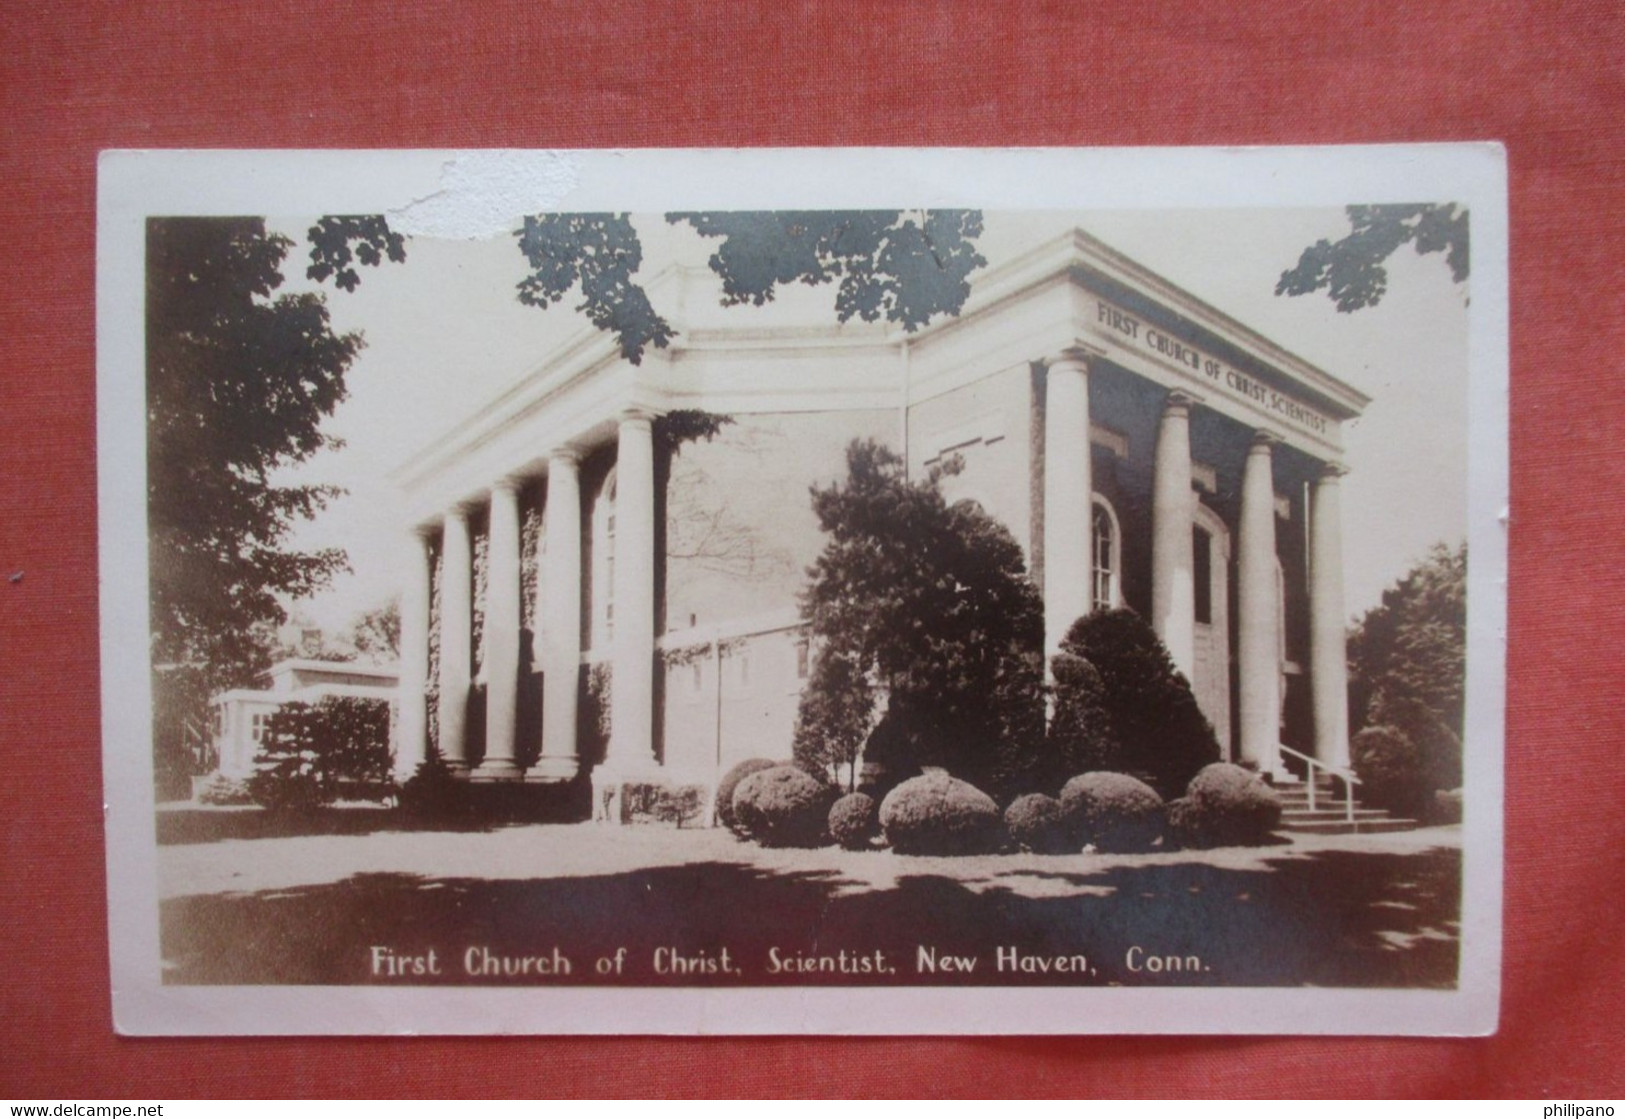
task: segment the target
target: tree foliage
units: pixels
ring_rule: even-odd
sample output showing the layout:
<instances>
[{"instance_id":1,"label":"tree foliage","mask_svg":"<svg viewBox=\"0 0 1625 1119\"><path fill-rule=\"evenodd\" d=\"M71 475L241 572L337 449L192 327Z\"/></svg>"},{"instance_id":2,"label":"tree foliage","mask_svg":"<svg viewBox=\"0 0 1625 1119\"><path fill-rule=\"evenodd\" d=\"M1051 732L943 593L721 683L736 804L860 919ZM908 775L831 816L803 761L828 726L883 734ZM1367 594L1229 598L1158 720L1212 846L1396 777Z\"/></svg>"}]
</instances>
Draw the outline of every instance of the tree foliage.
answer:
<instances>
[{"instance_id":1,"label":"tree foliage","mask_svg":"<svg viewBox=\"0 0 1625 1119\"><path fill-rule=\"evenodd\" d=\"M1469 276L1469 213L1453 204L1351 205L1346 210L1352 231L1336 242L1322 239L1304 250L1296 267L1283 272L1276 286L1276 294L1299 295L1325 290L1341 313L1379 304L1387 289L1387 271L1384 264L1393 253L1409 242L1419 254L1444 252L1454 280L1460 284Z\"/></svg>"},{"instance_id":2,"label":"tree foliage","mask_svg":"<svg viewBox=\"0 0 1625 1119\"><path fill-rule=\"evenodd\" d=\"M383 215L324 216L309 230L307 236L310 243L310 263L306 271L307 278L319 282L332 278L339 288L353 292L361 283L356 265L376 267L386 258L395 263L405 263L405 237L391 229Z\"/></svg>"},{"instance_id":3,"label":"tree foliage","mask_svg":"<svg viewBox=\"0 0 1625 1119\"><path fill-rule=\"evenodd\" d=\"M1349 636L1351 729L1357 730L1352 747L1354 767L1362 778L1361 795L1373 804L1424 817L1434 812L1436 791L1460 788L1462 781L1466 648L1466 591L1467 555L1465 543L1453 550L1440 543L1431 550L1427 558L1383 594L1381 604L1366 613Z\"/></svg>"},{"instance_id":4,"label":"tree foliage","mask_svg":"<svg viewBox=\"0 0 1625 1119\"><path fill-rule=\"evenodd\" d=\"M1098 750L1099 754L1083 760L1116 772L1143 774L1163 797L1175 797L1204 766L1219 760L1218 743L1190 688L1151 626L1128 608L1096 611L1076 621L1064 638L1056 665L1056 719L1052 731L1052 753L1059 756ZM1067 656L1088 664L1093 674L1066 660ZM1074 732L1082 737L1082 746L1069 740Z\"/></svg>"},{"instance_id":5,"label":"tree foliage","mask_svg":"<svg viewBox=\"0 0 1625 1119\"><path fill-rule=\"evenodd\" d=\"M969 276L987 263L974 244L984 228L979 210L673 212L665 218L720 242L707 263L723 282L723 306L766 304L783 284L835 285L838 320L891 321L912 332L939 315L957 315L969 294ZM628 213L545 213L526 216L515 238L530 271L516 285L520 303L546 309L577 293L575 309L616 339L624 358L639 365L648 347L666 348L676 334L636 278L643 261L642 241ZM308 231L311 247L307 277L353 291L361 281L357 267L406 260L405 238L391 229L383 215L324 216Z\"/></svg>"},{"instance_id":6,"label":"tree foliage","mask_svg":"<svg viewBox=\"0 0 1625 1119\"><path fill-rule=\"evenodd\" d=\"M1420 703L1434 714L1459 740L1463 732L1466 655L1466 598L1467 552L1465 543L1454 549L1440 543L1411 571L1383 593L1381 604L1367 612L1354 627L1348 642L1350 677L1350 711L1356 730L1375 721L1379 705L1396 708L1407 702Z\"/></svg>"},{"instance_id":7,"label":"tree foliage","mask_svg":"<svg viewBox=\"0 0 1625 1119\"><path fill-rule=\"evenodd\" d=\"M314 293L276 295L289 239L268 233L258 218L154 218L147 228L147 322L148 502L153 652L161 747L178 726L201 717L210 693L223 687L247 685L266 663L270 631L286 618L278 597L295 598L314 592L346 564L339 551L301 553L289 550L285 540L293 526L320 511L337 492L333 487L275 484L274 472L335 444L320 425L345 396L344 375L364 343L358 334L333 334L324 298Z\"/></svg>"},{"instance_id":8,"label":"tree foliage","mask_svg":"<svg viewBox=\"0 0 1625 1119\"><path fill-rule=\"evenodd\" d=\"M670 326L654 309L645 291L633 278L642 263L642 244L627 214L589 213L585 214L540 214L526 217L517 235L520 250L532 271L517 284L519 302L544 309L563 300L573 290L579 290L581 298L575 309L585 314L593 325L616 336L624 358L638 365L647 346L666 347L675 334Z\"/></svg>"},{"instance_id":9,"label":"tree foliage","mask_svg":"<svg viewBox=\"0 0 1625 1119\"><path fill-rule=\"evenodd\" d=\"M967 210L871 211L680 212L666 215L668 222L689 225L701 235L720 241L707 263L723 282L723 305L767 304L782 284L837 285L836 310L839 321L888 319L913 332L938 315L956 315L969 294L969 276L986 262L974 245L983 228L980 212ZM517 286L520 302L546 308L579 291L576 309L617 339L624 357L637 365L649 345L664 349L676 335L635 278L642 261L642 244L628 214L532 214L516 236L531 271Z\"/></svg>"},{"instance_id":10,"label":"tree foliage","mask_svg":"<svg viewBox=\"0 0 1625 1119\"><path fill-rule=\"evenodd\" d=\"M400 655L400 596L394 596L382 605L362 612L352 622L349 640L356 654L379 662L396 660Z\"/></svg>"},{"instance_id":11,"label":"tree foliage","mask_svg":"<svg viewBox=\"0 0 1625 1119\"><path fill-rule=\"evenodd\" d=\"M842 323L856 317L871 323L883 317L913 332L938 315L956 315L969 294L969 276L986 262L974 246L983 229L981 212L966 210L916 211L796 211L669 213L667 221L687 223L702 235L722 240L708 263L724 283L724 305L764 304L773 298L779 285L837 283L836 312Z\"/></svg>"},{"instance_id":12,"label":"tree foliage","mask_svg":"<svg viewBox=\"0 0 1625 1119\"><path fill-rule=\"evenodd\" d=\"M702 441L708 443L726 427L736 422L731 416L694 409L674 409L656 417L652 425L652 435L658 458L677 455L685 444Z\"/></svg>"},{"instance_id":13,"label":"tree foliage","mask_svg":"<svg viewBox=\"0 0 1625 1119\"><path fill-rule=\"evenodd\" d=\"M851 649L827 650L815 659L798 711L793 736L793 759L797 765L851 791L856 789L856 762L875 723L876 687Z\"/></svg>"},{"instance_id":14,"label":"tree foliage","mask_svg":"<svg viewBox=\"0 0 1625 1119\"><path fill-rule=\"evenodd\" d=\"M834 663L848 680L874 681L885 694L885 715L869 739L866 758L885 765L893 776L905 776L926 765L940 766L983 788L1002 789L1022 752L1041 748L1043 733L1042 606L1019 547L1004 527L970 502L948 507L940 491L938 470L919 482L906 479L898 456L873 441L855 441L847 451L848 475L844 482L813 490L813 509L829 541L810 570L802 611L825 665ZM817 715L821 689L811 685L803 694L803 725L856 725ZM847 701L861 711L862 698Z\"/></svg>"}]
</instances>

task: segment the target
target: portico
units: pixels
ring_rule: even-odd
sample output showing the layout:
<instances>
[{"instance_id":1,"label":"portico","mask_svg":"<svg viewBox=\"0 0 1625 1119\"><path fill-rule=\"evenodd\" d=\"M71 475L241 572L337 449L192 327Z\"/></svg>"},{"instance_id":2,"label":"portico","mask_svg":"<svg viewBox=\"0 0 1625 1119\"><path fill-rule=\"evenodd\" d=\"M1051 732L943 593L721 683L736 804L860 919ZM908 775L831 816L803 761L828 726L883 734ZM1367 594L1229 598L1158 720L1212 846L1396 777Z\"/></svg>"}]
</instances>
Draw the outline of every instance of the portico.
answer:
<instances>
[{"instance_id":1,"label":"portico","mask_svg":"<svg viewBox=\"0 0 1625 1119\"><path fill-rule=\"evenodd\" d=\"M1362 395L1076 230L987 269L959 317L907 337L878 325L695 331L632 367L604 335L588 330L400 472L411 518L411 576L403 593L398 775L409 775L434 742L447 764L473 782L562 782L591 776L597 808L619 783L716 772L726 762L722 640L694 654L708 624L795 658L793 625L754 623L724 592L703 619L668 602L671 518L658 417L679 408L730 416L743 429L799 430L831 418L858 433L891 424L912 468L957 454L965 468L947 482L1003 520L1024 547L1045 599L1045 651L1052 656L1076 618L1100 606L1133 605L1151 621L1231 756L1285 777L1280 745L1293 734L1323 763L1348 764L1339 499L1340 425L1368 403ZM792 609L811 545L762 514L745 528L790 554L774 584L777 605ZM761 726L784 727L783 741L756 741L749 753L787 756L798 683L793 671L782 690L754 693ZM677 666L699 686L714 675L715 719L673 713ZM805 505L806 484L829 473L809 452L806 475L783 483L783 507ZM779 484L729 464L722 446L706 461L741 471L733 485ZM607 740L588 743L607 721Z\"/></svg>"}]
</instances>

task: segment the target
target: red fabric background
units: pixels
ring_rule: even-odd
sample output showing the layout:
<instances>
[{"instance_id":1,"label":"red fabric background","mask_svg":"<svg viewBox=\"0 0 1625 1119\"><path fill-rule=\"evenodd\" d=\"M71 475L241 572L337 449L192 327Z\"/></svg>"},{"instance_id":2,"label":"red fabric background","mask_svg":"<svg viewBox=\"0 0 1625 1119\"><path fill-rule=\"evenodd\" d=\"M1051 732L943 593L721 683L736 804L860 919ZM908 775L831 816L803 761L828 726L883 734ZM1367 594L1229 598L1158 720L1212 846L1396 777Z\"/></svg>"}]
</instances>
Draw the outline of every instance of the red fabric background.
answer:
<instances>
[{"instance_id":1,"label":"red fabric background","mask_svg":"<svg viewBox=\"0 0 1625 1119\"><path fill-rule=\"evenodd\" d=\"M1447 0L1400 9L1384 0L1279 0L1232 14L1230 4L909 3L425 4L409 13L385 2L62 3L5 5L0 73L0 285L0 574L0 597L0 1095L65 1098L252 1095L821 1094L1622 1095L1624 1091L1625 704L1620 704L1625 411L1622 298L1625 9L1610 1L1541 4ZM126 1040L113 1036L109 1014L98 729L93 310L95 156L99 148L699 145L1082 145L1318 143L1503 139L1511 162L1513 410L1505 984L1502 1031L1495 1039L1416 1041L1378 1039Z\"/></svg>"}]
</instances>

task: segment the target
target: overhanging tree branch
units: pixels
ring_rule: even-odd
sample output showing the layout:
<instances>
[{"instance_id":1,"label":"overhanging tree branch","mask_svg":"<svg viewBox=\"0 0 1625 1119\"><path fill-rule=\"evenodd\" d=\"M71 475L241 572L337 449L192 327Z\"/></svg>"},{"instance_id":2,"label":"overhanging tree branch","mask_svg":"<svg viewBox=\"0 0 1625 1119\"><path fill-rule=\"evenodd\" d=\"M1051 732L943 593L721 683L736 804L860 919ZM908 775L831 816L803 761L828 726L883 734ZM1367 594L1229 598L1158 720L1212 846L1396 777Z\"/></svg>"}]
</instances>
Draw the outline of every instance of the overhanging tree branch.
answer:
<instances>
[{"instance_id":1,"label":"overhanging tree branch","mask_svg":"<svg viewBox=\"0 0 1625 1119\"><path fill-rule=\"evenodd\" d=\"M1337 241L1321 240L1303 250L1297 266L1282 273L1274 291L1278 295L1300 295L1325 290L1341 313L1379 304L1387 289L1387 271L1383 264L1400 248L1410 242L1421 255L1443 252L1456 283L1464 283L1469 275L1469 213L1453 204L1351 205L1346 211L1352 232Z\"/></svg>"}]
</instances>

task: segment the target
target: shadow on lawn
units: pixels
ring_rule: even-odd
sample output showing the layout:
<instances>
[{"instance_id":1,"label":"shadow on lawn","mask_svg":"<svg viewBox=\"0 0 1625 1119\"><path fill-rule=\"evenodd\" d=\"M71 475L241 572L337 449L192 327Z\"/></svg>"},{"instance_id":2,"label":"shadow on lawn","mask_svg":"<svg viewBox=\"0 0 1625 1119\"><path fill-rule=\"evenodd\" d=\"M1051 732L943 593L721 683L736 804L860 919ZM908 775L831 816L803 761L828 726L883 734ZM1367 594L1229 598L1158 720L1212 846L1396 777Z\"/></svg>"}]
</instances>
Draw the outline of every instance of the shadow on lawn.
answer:
<instances>
[{"instance_id":1,"label":"shadow on lawn","mask_svg":"<svg viewBox=\"0 0 1625 1119\"><path fill-rule=\"evenodd\" d=\"M622 985L981 984L1454 987L1458 960L1459 851L1439 849L1406 855L1330 852L1272 861L1268 870L1232 870L1197 862L1070 873L1010 872L972 886L938 875L904 876L893 887L856 892L835 873L773 872L751 865L704 863L593 877L502 881L371 874L328 885L254 894L184 897L162 903L162 930L167 983L597 983L593 961L626 948ZM571 962L568 976L469 975L464 957L551 957L555 949ZM780 955L880 959L890 972L769 973L769 949ZM998 970L1000 947L1027 957L1087 955L1091 975ZM717 961L724 946L739 974L659 975L654 966L657 949ZM439 975L395 979L374 972L375 945L399 957L434 957ZM977 958L973 972L958 974L917 971L921 946L942 954ZM1178 959L1182 970L1151 971L1148 957Z\"/></svg>"}]
</instances>

